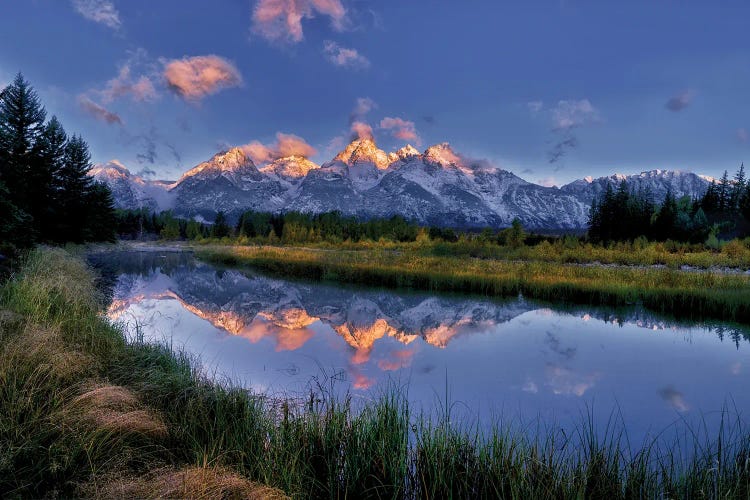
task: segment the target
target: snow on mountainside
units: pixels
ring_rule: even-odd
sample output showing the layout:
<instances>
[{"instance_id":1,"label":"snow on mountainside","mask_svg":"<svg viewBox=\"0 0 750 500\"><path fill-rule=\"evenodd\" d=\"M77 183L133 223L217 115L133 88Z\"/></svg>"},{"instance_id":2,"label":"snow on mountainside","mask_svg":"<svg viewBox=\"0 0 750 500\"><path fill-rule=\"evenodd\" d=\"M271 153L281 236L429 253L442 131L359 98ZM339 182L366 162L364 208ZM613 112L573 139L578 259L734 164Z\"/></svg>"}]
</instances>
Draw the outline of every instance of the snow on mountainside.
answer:
<instances>
[{"instance_id":1,"label":"snow on mountainside","mask_svg":"<svg viewBox=\"0 0 750 500\"><path fill-rule=\"evenodd\" d=\"M259 168L239 147L222 152L185 173L175 184L168 184L145 180L132 174L117 161L92 168L91 175L111 186L118 206L123 208L152 207L173 207L177 215L212 220L218 211L223 211L233 220L246 210L278 212L293 210L314 213L337 210L344 214L365 217L388 217L398 214L423 224L462 227L506 226L518 217L527 228L546 230L579 230L585 228L592 200L606 189L607 184L617 185L625 179L632 188L649 190L657 203L670 191L677 196L700 197L705 191L711 179L688 172L657 170L627 176L616 174L608 177L580 179L560 188L542 186L528 182L509 171L460 155L446 143L433 146L421 153L410 145L391 153L382 152L371 138L355 139L330 161L320 166L300 156L281 158Z\"/></svg>"},{"instance_id":2,"label":"snow on mountainside","mask_svg":"<svg viewBox=\"0 0 750 500\"><path fill-rule=\"evenodd\" d=\"M105 164L95 164L88 174L97 181L105 183L112 191L116 209L135 209L146 208L150 210L165 210L171 208L174 202L173 197L169 191L172 185L170 181L152 180L146 180L139 176L132 174L119 160L113 160Z\"/></svg>"},{"instance_id":3,"label":"snow on mountainside","mask_svg":"<svg viewBox=\"0 0 750 500\"><path fill-rule=\"evenodd\" d=\"M632 175L614 174L607 177L594 178L589 177L575 181L562 187L561 191L578 195L590 204L594 197L599 196L606 190L607 183L616 188L624 180L632 189L649 191L656 202L662 201L669 190L678 198L683 196L698 197L703 195L711 181L710 177L698 175L690 172L662 170L657 169Z\"/></svg>"}]
</instances>

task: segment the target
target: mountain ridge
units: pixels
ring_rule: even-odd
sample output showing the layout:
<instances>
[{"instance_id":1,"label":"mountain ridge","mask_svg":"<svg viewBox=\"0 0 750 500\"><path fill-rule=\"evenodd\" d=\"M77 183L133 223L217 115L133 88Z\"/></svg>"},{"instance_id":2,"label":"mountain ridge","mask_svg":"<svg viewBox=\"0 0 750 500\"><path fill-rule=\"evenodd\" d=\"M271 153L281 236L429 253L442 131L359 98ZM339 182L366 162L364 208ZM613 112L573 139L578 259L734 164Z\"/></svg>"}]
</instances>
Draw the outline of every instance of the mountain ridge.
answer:
<instances>
[{"instance_id":1,"label":"mountain ridge","mask_svg":"<svg viewBox=\"0 0 750 500\"><path fill-rule=\"evenodd\" d=\"M713 179L687 171L654 169L631 175L617 174L597 178L585 177L559 187L547 187L530 182L503 168L461 155L445 142L431 146L422 152L409 145L389 154L379 148L372 138L357 138L347 145L331 161L319 165L301 156L278 158L259 167L241 148L232 148L218 153L187 171L176 182L152 181L131 173L123 164L115 160L94 166L90 172L95 179L111 186L118 208L172 209L179 216L211 221L218 211L224 211L232 220L247 210L276 212L295 211L315 213L337 210L344 214L366 218L400 215L422 224L458 227L505 227L516 217L528 228L550 230L581 230L586 228L591 203L607 186L625 180L635 189L647 189L658 203L670 191L676 196L700 197Z\"/></svg>"}]
</instances>

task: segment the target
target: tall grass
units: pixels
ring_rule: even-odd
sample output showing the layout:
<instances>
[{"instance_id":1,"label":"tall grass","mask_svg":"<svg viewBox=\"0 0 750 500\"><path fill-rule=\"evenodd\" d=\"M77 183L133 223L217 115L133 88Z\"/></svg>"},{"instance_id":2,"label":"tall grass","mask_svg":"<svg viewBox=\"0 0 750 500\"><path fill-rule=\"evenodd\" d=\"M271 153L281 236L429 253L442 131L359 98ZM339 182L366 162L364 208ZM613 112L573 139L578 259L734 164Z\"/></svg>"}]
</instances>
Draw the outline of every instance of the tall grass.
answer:
<instances>
[{"instance_id":1,"label":"tall grass","mask_svg":"<svg viewBox=\"0 0 750 500\"><path fill-rule=\"evenodd\" d=\"M424 256L414 252L377 250L366 252L269 247L218 247L199 248L198 256L206 260L229 265L247 265L280 275L391 287L405 287L436 291L468 292L496 296L512 296L520 294L536 299L596 305L618 306L639 303L652 310L685 318L711 318L750 324L750 276L705 272L686 272L666 269L588 266L572 266L549 262L492 260L445 256L441 257Z\"/></svg>"},{"instance_id":2,"label":"tall grass","mask_svg":"<svg viewBox=\"0 0 750 500\"><path fill-rule=\"evenodd\" d=\"M370 402L357 406L321 388L302 400L272 398L204 377L189 357L162 346L124 341L123 333L98 314L93 274L78 260L59 250L41 249L30 254L21 272L0 290L0 496L196 497L259 498L290 496L298 498L746 498L750 491L750 436L739 422L729 422L714 439L659 446L652 443L633 452L620 431L597 433L591 421L571 437L554 432L519 432L500 426L489 432L452 421L450 413L436 420L412 412L399 389L391 388Z\"/></svg>"}]
</instances>

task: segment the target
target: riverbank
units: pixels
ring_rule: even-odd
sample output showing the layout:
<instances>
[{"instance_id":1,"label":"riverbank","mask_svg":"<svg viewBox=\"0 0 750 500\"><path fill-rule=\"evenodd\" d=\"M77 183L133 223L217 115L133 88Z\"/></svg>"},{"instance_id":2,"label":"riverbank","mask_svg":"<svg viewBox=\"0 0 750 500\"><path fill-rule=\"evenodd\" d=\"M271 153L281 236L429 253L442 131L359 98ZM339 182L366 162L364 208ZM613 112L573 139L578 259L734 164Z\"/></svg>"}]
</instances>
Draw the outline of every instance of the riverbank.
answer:
<instances>
[{"instance_id":1,"label":"riverbank","mask_svg":"<svg viewBox=\"0 0 750 500\"><path fill-rule=\"evenodd\" d=\"M750 276L744 274L706 271L696 272L668 268L590 265L574 265L536 260L524 261L449 255L439 256L425 255L417 251L372 248L367 250L302 248L298 247L210 245L194 247L198 257L211 262L233 266L248 266L283 276L390 287L401 287L435 291L475 293L493 296L515 296L519 294L536 299L581 304L619 306L639 303L654 311L688 319L714 319L750 324Z\"/></svg>"},{"instance_id":2,"label":"riverbank","mask_svg":"<svg viewBox=\"0 0 750 500\"><path fill-rule=\"evenodd\" d=\"M189 358L162 347L126 340L121 330L100 315L94 275L81 261L60 250L41 249L33 252L13 280L0 287L0 495L38 498L44 496L246 498L292 497L413 498L453 497L458 498L673 498L746 497L750 487L750 437L738 422L730 421L717 437L691 443L647 443L635 453L625 431L613 428L604 436L595 436L589 422L570 437L543 430L537 435L520 434L504 428L482 434L469 422L451 422L450 416L430 422L413 413L395 387L355 412L348 399L338 400L325 393L312 393L305 401L273 399L204 377Z\"/></svg>"}]
</instances>

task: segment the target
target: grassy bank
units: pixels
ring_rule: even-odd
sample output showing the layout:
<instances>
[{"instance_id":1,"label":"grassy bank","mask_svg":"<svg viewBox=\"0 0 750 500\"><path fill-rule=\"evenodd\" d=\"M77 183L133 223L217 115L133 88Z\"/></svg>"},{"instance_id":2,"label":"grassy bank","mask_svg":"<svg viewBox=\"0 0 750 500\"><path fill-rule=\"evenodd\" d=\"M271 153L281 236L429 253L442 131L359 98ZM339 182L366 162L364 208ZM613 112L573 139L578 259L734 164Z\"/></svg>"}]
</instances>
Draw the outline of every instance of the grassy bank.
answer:
<instances>
[{"instance_id":1,"label":"grassy bank","mask_svg":"<svg viewBox=\"0 0 750 500\"><path fill-rule=\"evenodd\" d=\"M750 276L704 272L686 272L665 268L642 268L564 265L559 263L542 261L512 261L448 255L428 256L415 251L378 249L363 251L284 247L230 246L213 246L198 248L198 256L205 260L228 265L246 265L281 275L320 280L329 280L389 287L405 287L436 291L465 292L499 296L512 296L520 293L530 298L585 304L620 306L637 302L652 310L685 318L712 318L749 324L750 320Z\"/></svg>"},{"instance_id":2,"label":"grassy bank","mask_svg":"<svg viewBox=\"0 0 750 500\"><path fill-rule=\"evenodd\" d=\"M32 251L20 272L0 290L0 497L33 497L50 496L244 498L294 497L343 498L746 498L750 491L750 436L737 424L706 442L661 447L651 443L633 454L623 433L611 432L598 439L587 425L566 439L556 434L524 435L502 430L481 434L467 426L444 420L431 423L412 413L397 390L390 391L356 411L347 401L315 393L303 401L272 399L203 377L188 358L162 347L126 341L121 331L99 315L93 276L83 263L61 250ZM678 450L687 448L689 460Z\"/></svg>"}]
</instances>

